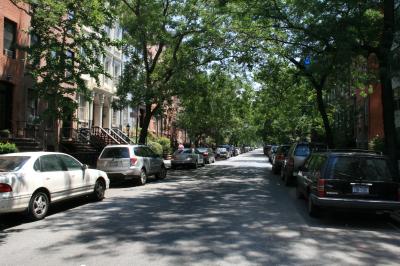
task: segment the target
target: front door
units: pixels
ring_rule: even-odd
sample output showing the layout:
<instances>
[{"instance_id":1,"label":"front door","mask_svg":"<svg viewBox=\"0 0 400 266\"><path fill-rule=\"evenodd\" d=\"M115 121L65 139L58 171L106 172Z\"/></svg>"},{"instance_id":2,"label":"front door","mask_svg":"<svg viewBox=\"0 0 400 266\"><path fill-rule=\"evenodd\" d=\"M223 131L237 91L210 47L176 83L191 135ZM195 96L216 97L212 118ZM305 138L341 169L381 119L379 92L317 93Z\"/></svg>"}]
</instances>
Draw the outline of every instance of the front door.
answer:
<instances>
[{"instance_id":1,"label":"front door","mask_svg":"<svg viewBox=\"0 0 400 266\"><path fill-rule=\"evenodd\" d=\"M5 83L0 83L0 130L3 129L7 129L11 130L11 123L12 103L12 86Z\"/></svg>"}]
</instances>

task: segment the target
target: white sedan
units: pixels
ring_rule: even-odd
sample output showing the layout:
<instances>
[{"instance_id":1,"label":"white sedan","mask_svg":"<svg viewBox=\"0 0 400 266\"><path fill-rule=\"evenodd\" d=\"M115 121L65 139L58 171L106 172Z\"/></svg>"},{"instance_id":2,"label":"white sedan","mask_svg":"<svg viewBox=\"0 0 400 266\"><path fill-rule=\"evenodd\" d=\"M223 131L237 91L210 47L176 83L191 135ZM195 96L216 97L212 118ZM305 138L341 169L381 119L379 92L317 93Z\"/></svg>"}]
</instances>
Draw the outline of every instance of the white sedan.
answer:
<instances>
[{"instance_id":1,"label":"white sedan","mask_svg":"<svg viewBox=\"0 0 400 266\"><path fill-rule=\"evenodd\" d=\"M28 215L34 220L38 220L44 218L48 211L50 203L78 196L87 195L92 195L94 200L101 201L104 197L106 188L109 188L109 180L106 173L102 171L94 169L88 169L87 165L82 164L72 156L63 153L47 152L27 152L25 153L13 153L4 155L0 155L0 213L17 212L27 210Z\"/></svg>"}]
</instances>

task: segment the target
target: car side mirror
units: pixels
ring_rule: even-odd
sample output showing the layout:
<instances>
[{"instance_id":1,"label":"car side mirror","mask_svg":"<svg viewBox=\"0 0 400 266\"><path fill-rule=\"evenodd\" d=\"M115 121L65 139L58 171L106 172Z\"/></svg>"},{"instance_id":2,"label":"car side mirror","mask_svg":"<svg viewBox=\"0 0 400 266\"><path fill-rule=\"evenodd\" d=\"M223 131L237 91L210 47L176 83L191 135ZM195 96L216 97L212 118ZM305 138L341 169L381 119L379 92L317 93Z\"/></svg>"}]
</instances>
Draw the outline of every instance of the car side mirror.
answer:
<instances>
[{"instance_id":1,"label":"car side mirror","mask_svg":"<svg viewBox=\"0 0 400 266\"><path fill-rule=\"evenodd\" d=\"M84 171L90 168L89 167L87 164L83 164L82 167L83 172Z\"/></svg>"}]
</instances>

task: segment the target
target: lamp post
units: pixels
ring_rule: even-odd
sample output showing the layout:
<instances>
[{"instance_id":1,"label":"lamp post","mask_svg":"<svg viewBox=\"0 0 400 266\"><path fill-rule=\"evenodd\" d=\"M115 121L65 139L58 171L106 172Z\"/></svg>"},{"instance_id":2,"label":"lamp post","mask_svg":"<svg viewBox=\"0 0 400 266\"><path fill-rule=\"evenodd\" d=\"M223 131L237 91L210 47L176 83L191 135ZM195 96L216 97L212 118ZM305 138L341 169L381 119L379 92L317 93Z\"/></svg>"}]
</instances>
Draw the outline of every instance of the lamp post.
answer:
<instances>
[{"instance_id":1,"label":"lamp post","mask_svg":"<svg viewBox=\"0 0 400 266\"><path fill-rule=\"evenodd\" d=\"M129 122L126 126L127 133L128 137L130 137L130 133L129 135L130 131L130 125Z\"/></svg>"}]
</instances>

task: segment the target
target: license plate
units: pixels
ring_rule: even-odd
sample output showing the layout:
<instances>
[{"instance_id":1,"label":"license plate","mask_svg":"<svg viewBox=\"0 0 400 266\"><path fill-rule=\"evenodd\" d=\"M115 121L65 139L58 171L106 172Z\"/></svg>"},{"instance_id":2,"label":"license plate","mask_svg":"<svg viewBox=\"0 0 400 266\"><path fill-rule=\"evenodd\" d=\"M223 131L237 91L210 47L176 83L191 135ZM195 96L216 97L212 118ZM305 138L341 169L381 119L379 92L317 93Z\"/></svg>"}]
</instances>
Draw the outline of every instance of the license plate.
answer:
<instances>
[{"instance_id":1,"label":"license plate","mask_svg":"<svg viewBox=\"0 0 400 266\"><path fill-rule=\"evenodd\" d=\"M352 193L357 194L369 194L369 188L368 186L356 185L352 187Z\"/></svg>"},{"instance_id":2,"label":"license plate","mask_svg":"<svg viewBox=\"0 0 400 266\"><path fill-rule=\"evenodd\" d=\"M109 162L109 167L117 167L119 163L117 162Z\"/></svg>"}]
</instances>

